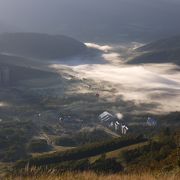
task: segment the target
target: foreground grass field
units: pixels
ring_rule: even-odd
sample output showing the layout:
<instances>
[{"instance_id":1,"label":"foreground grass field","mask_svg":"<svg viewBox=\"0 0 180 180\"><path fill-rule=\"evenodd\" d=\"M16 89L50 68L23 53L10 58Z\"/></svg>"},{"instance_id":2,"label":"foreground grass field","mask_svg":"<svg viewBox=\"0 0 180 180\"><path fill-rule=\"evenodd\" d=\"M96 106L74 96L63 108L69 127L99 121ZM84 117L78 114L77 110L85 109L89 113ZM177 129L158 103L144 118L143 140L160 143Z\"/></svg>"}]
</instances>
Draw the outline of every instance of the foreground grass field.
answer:
<instances>
[{"instance_id":1,"label":"foreground grass field","mask_svg":"<svg viewBox=\"0 0 180 180\"><path fill-rule=\"evenodd\" d=\"M26 176L18 177L11 177L4 179L7 180L179 180L180 175L179 173L175 173L167 175L163 175L147 173L143 174L129 174L125 175L121 174L109 175L98 175L94 173L90 172L78 173L66 173L62 175L56 175L54 174L53 170L41 175L37 174L33 174L35 175L24 177Z\"/></svg>"}]
</instances>

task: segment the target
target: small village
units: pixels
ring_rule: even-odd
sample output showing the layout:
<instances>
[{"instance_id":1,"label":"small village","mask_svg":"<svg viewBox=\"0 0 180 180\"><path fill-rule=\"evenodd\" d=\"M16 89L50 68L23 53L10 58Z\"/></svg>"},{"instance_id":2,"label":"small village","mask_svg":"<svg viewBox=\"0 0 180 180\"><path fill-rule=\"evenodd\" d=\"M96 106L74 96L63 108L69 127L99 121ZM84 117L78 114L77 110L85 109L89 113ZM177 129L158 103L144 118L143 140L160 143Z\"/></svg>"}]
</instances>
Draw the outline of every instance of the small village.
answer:
<instances>
[{"instance_id":1,"label":"small village","mask_svg":"<svg viewBox=\"0 0 180 180\"><path fill-rule=\"evenodd\" d=\"M118 115L114 115L106 111L104 112L103 113L99 115L99 119L102 124L107 127L114 131L123 135L126 135L129 129L127 124L126 123L123 119L123 115L122 117L118 117ZM143 124L150 127L155 127L157 125L157 121L154 119L150 117L148 117L146 122Z\"/></svg>"},{"instance_id":2,"label":"small village","mask_svg":"<svg viewBox=\"0 0 180 180\"><path fill-rule=\"evenodd\" d=\"M98 123L114 132L115 132L120 135L126 135L128 132L129 128L128 123L125 122L123 118L123 116L119 116L120 113L116 114L117 115L112 114L107 111L105 111L99 115L98 116ZM68 127L68 125L71 125L75 123L77 125L83 125L83 121L84 122L82 119L71 117L73 116L63 116L62 113L59 117L59 123L64 127ZM151 117L147 117L147 119L145 119L143 124L140 124L147 127L156 127L157 125L157 120Z\"/></svg>"}]
</instances>

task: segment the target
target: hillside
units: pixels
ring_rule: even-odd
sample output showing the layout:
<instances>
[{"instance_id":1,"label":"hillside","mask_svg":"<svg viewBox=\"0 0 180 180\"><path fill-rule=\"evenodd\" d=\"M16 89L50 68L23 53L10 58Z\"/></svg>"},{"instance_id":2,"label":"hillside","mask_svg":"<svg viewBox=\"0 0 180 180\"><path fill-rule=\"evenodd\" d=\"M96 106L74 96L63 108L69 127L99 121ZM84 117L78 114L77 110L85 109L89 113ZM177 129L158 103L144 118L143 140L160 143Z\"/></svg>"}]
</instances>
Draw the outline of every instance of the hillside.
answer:
<instances>
[{"instance_id":1,"label":"hillside","mask_svg":"<svg viewBox=\"0 0 180 180\"><path fill-rule=\"evenodd\" d=\"M28 67L24 67L13 65L8 64L4 63L0 63L0 67L1 77L0 84L6 74L2 75L3 69L6 70L7 75L7 80L9 85L11 84L13 85L17 83L18 82L25 80L40 79L56 78L59 76L56 73L50 72L45 71L32 68Z\"/></svg>"},{"instance_id":2,"label":"hillside","mask_svg":"<svg viewBox=\"0 0 180 180\"><path fill-rule=\"evenodd\" d=\"M36 33L5 33L0 35L0 52L2 53L6 53L13 54L18 56L35 58L44 59L49 59L64 58L73 56L80 55L86 52L86 46L82 43L72 38L60 35L52 35Z\"/></svg>"},{"instance_id":3,"label":"hillside","mask_svg":"<svg viewBox=\"0 0 180 180\"><path fill-rule=\"evenodd\" d=\"M62 151L42 155L25 160L20 161L14 166L17 168L21 168L26 167L27 163L30 167L34 167L52 166L56 167L62 165L64 166L64 164L73 161L77 162L80 160L108 152L117 149L131 145L143 142L147 141L146 140L146 139L139 136L135 137L128 137L116 138L112 140L107 141L103 141L99 143L85 144L87 145L82 146L62 152ZM67 164L68 167L71 164ZM62 168L63 169L66 167Z\"/></svg>"},{"instance_id":4,"label":"hillside","mask_svg":"<svg viewBox=\"0 0 180 180\"><path fill-rule=\"evenodd\" d=\"M180 48L180 36L174 36L176 37L172 37L165 39L161 39L154 42L152 42L148 44L137 49L137 50L142 52L145 51L157 51L164 50L175 49Z\"/></svg>"},{"instance_id":5,"label":"hillside","mask_svg":"<svg viewBox=\"0 0 180 180\"><path fill-rule=\"evenodd\" d=\"M180 36L175 36L177 37L166 38L168 39L162 39L148 44L144 46L137 49L136 50L136 51L138 55L134 58L130 60L130 63L134 64L143 63L173 63L179 65L180 65Z\"/></svg>"},{"instance_id":6,"label":"hillside","mask_svg":"<svg viewBox=\"0 0 180 180\"><path fill-rule=\"evenodd\" d=\"M159 178L165 175L167 180L170 177L177 178L180 172L179 166L178 151L179 129L171 129L167 127L159 129L158 133L150 137L144 135L132 136L126 136L109 140L104 140L100 142L82 145L75 148L53 151L55 152L48 152L34 156L28 156L23 149L30 146L18 146L17 143L22 141L16 141L16 148L13 147L11 151L8 151L8 156L2 156L5 157L9 157L9 153L14 153L15 149L17 151L16 155L22 155L18 152L24 152L24 156L22 160L7 164L1 164L2 170L1 174L13 176L9 179L15 179L15 175L19 180L21 175L25 179L36 177L39 179L47 177L46 172L49 172L48 179L58 178L62 179L66 177L62 176L67 173L67 180L71 174L75 173L74 176L82 176L82 180L86 178L81 174L86 174L89 172L94 176L101 174L103 174L107 177L112 174L116 177L120 177L120 173L122 177L129 176L138 177L138 175L142 177L146 176L153 179L156 174ZM16 123L16 127L22 126L24 130L19 134L15 134L16 131L13 132L15 136L22 139L26 137L28 138L32 136L32 133L37 133L37 127L28 121L24 126L21 122ZM6 123L6 131L10 131L7 126L10 126ZM3 131L2 134L6 134ZM12 143L9 140L8 143ZM27 137L24 133L28 135Z\"/></svg>"},{"instance_id":7,"label":"hillside","mask_svg":"<svg viewBox=\"0 0 180 180\"><path fill-rule=\"evenodd\" d=\"M37 175L41 178L46 176L46 171L51 172L49 179L56 177L56 178L60 178L69 171L68 175L75 172L79 177L79 173L83 174L89 172L94 172L98 174L103 174L107 177L111 174L116 174L116 177L120 177L119 173L124 177L128 175L132 176L134 175L144 177L145 173L146 175L152 178L156 175L156 177L163 177L166 171L166 178L169 179L169 177L176 179L180 173L179 168L179 162L177 156L177 152L178 148L177 146L179 135L178 130L176 133L171 131L167 128L162 131L151 139L145 141L141 136L135 137L129 137L119 138L109 141L105 141L101 143L91 144L83 146L69 150L39 156L32 158L28 160L18 162L13 166L12 173L19 174L19 171L25 177L33 177ZM100 155L94 157L92 155ZM86 179L83 176L82 179ZM28 163L28 167L26 166Z\"/></svg>"}]
</instances>

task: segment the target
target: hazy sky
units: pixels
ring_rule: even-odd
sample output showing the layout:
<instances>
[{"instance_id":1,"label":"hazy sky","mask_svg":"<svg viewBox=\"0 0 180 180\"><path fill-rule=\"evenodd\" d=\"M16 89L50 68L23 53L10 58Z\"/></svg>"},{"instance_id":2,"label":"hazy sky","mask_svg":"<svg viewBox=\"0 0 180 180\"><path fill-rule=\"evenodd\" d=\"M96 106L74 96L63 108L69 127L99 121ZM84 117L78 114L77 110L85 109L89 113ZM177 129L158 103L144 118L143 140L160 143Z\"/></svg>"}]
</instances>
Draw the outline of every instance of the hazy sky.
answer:
<instances>
[{"instance_id":1,"label":"hazy sky","mask_svg":"<svg viewBox=\"0 0 180 180\"><path fill-rule=\"evenodd\" d=\"M84 37L93 36L107 36L110 34L137 33L145 32L151 34L158 30L159 31L176 32L177 24L179 27L180 7L180 0L0 0L0 26L1 24L23 31L33 31L53 33L59 34L63 33L78 37L80 36Z\"/></svg>"}]
</instances>

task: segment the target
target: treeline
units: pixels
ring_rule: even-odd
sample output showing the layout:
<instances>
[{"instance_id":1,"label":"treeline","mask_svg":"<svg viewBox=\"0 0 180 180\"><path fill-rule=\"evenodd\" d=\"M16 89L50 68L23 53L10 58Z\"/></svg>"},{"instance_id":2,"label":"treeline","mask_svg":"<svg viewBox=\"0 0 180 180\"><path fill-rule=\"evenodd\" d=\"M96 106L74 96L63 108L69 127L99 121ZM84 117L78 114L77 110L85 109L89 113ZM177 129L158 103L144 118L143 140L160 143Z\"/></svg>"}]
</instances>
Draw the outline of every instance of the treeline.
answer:
<instances>
[{"instance_id":1,"label":"treeline","mask_svg":"<svg viewBox=\"0 0 180 180\"><path fill-rule=\"evenodd\" d=\"M162 124L170 125L171 126L169 127L174 126L180 125L180 112L176 111L177 112L172 112L168 114L162 115L157 116L157 120L158 118L160 122Z\"/></svg>"},{"instance_id":2,"label":"treeline","mask_svg":"<svg viewBox=\"0 0 180 180\"><path fill-rule=\"evenodd\" d=\"M82 159L97 155L102 154L106 152L114 150L127 146L141 142L145 142L146 140L144 137L140 136L136 137L126 137L118 138L108 141L100 143L91 144L83 146L69 150L62 152L57 152L50 154L44 155L37 157L32 158L28 160L20 161L17 164L16 162L15 168L22 168L26 166L28 164L29 167L36 166L36 167L41 166L46 166L52 164L61 163L67 161L73 161Z\"/></svg>"}]
</instances>

